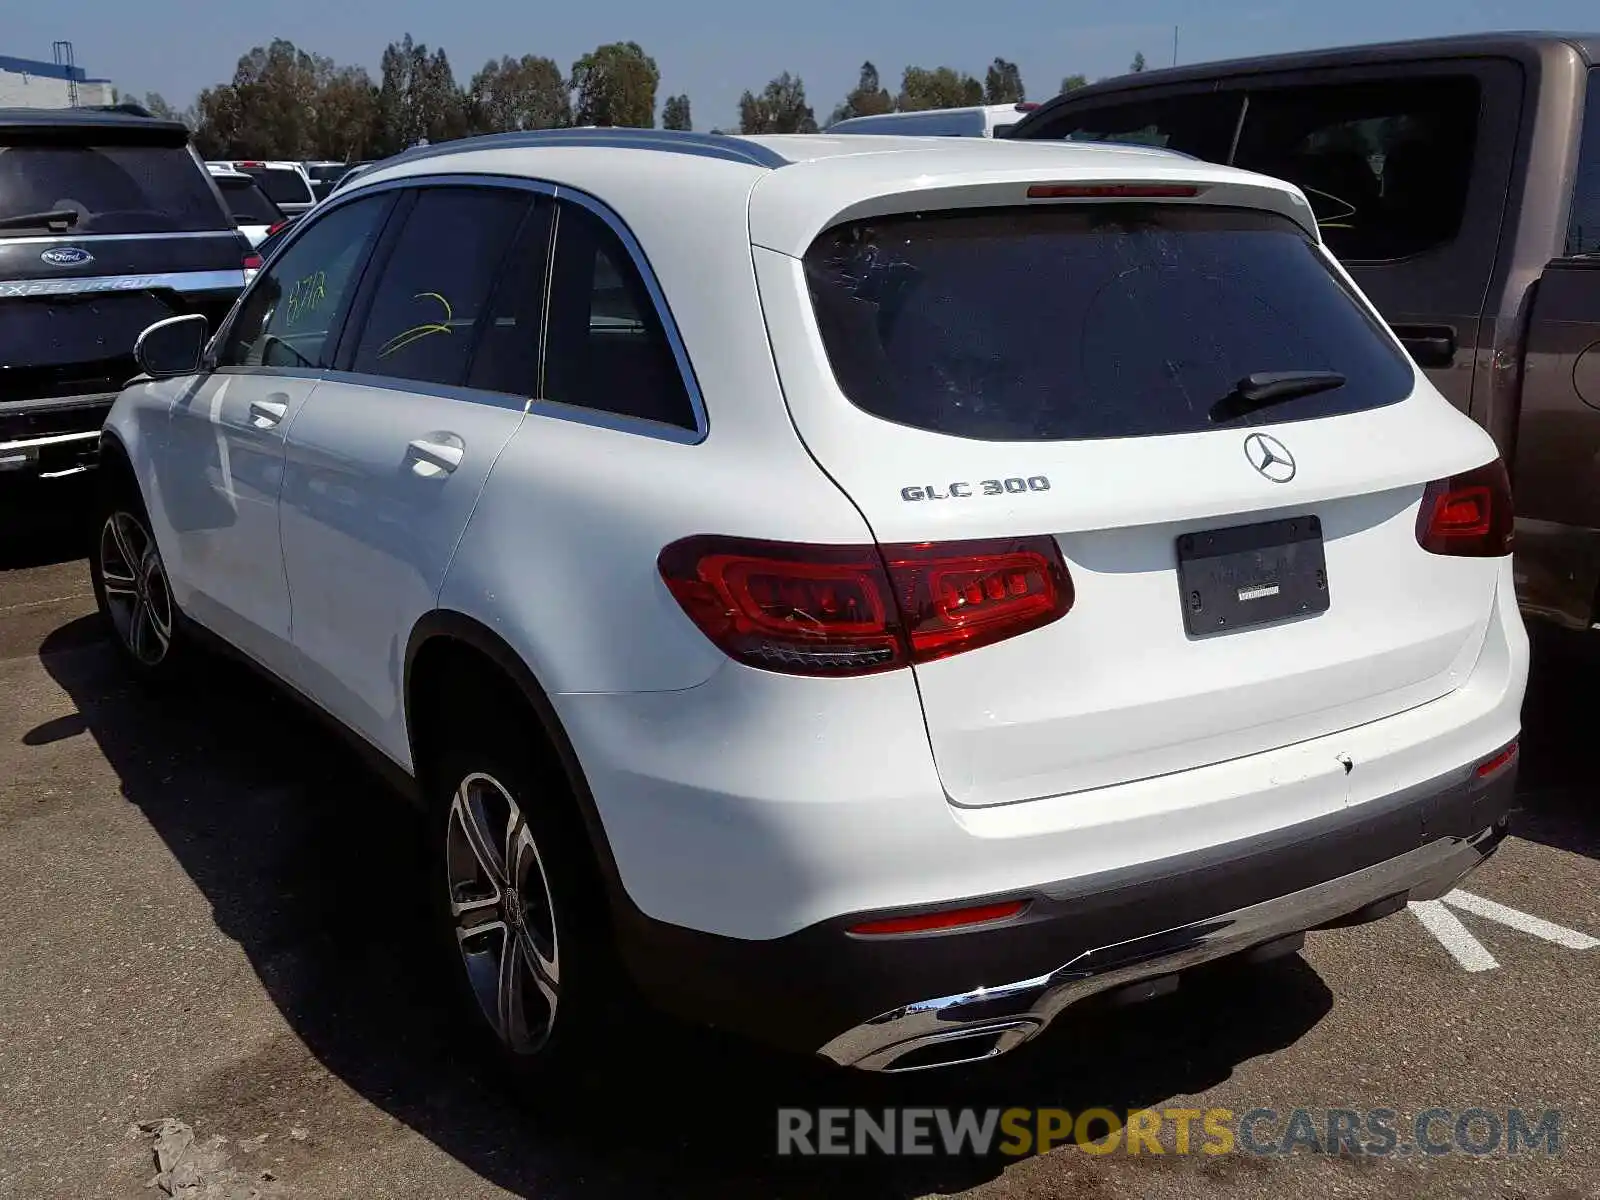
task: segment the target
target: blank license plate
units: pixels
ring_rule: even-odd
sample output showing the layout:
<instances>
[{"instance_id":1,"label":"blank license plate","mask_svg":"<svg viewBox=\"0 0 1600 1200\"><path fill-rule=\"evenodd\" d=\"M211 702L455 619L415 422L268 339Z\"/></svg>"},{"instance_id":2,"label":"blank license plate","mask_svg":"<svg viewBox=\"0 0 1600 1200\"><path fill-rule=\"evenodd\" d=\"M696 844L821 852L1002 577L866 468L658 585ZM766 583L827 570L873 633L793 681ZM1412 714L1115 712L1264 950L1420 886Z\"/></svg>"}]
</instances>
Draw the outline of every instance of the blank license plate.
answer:
<instances>
[{"instance_id":1,"label":"blank license plate","mask_svg":"<svg viewBox=\"0 0 1600 1200\"><path fill-rule=\"evenodd\" d=\"M1328 611L1330 600L1320 520L1309 516L1278 521L1195 532L1177 540L1177 563L1185 627L1189 635L1215 634Z\"/></svg>"}]
</instances>

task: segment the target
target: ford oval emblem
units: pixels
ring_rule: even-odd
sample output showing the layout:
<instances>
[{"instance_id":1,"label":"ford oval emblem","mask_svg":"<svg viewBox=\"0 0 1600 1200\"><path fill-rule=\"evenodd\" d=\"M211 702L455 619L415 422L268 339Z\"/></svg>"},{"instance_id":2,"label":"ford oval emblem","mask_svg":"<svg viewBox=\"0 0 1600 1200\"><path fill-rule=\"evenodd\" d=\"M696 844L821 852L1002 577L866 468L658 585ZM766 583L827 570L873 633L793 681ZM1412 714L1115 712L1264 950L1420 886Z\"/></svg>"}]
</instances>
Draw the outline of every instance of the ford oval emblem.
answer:
<instances>
[{"instance_id":1,"label":"ford oval emblem","mask_svg":"<svg viewBox=\"0 0 1600 1200\"><path fill-rule=\"evenodd\" d=\"M57 247L44 251L40 256L43 261L51 265L62 266L73 266L86 264L93 261L93 256L86 250L75 247Z\"/></svg>"}]
</instances>

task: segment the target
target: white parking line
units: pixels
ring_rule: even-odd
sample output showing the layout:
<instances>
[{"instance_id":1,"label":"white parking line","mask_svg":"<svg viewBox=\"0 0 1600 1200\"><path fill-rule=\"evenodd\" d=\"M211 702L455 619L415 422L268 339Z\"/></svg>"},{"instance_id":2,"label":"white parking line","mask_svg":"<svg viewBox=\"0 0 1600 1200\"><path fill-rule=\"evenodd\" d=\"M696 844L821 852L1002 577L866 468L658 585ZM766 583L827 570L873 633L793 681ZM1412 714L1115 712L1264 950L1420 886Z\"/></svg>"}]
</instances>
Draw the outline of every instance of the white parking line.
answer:
<instances>
[{"instance_id":1,"label":"white parking line","mask_svg":"<svg viewBox=\"0 0 1600 1200\"><path fill-rule=\"evenodd\" d=\"M1499 964L1450 909L1454 908L1520 931L1571 950L1581 951L1600 947L1600 939L1553 923L1476 895L1456 890L1437 900L1412 902L1409 906L1420 922L1446 949L1466 971L1475 972L1497 969Z\"/></svg>"},{"instance_id":2,"label":"white parking line","mask_svg":"<svg viewBox=\"0 0 1600 1200\"><path fill-rule=\"evenodd\" d=\"M1573 950L1585 950L1600 947L1600 939L1555 924L1467 892L1456 890L1443 897L1442 902L1462 911L1474 914Z\"/></svg>"},{"instance_id":3,"label":"white parking line","mask_svg":"<svg viewBox=\"0 0 1600 1200\"><path fill-rule=\"evenodd\" d=\"M1438 900L1412 902L1409 906L1420 922L1446 949L1464 969L1470 972L1479 972L1498 968L1499 964L1481 943L1477 941L1456 916Z\"/></svg>"}]
</instances>

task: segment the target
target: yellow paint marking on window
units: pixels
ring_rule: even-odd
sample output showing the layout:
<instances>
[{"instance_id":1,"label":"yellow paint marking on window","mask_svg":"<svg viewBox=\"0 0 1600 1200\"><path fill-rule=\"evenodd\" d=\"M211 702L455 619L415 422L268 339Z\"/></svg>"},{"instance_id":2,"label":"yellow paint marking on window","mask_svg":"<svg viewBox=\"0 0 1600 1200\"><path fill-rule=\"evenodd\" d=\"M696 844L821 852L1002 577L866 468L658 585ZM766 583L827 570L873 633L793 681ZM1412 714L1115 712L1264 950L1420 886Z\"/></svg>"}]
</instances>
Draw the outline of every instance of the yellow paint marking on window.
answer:
<instances>
[{"instance_id":1,"label":"yellow paint marking on window","mask_svg":"<svg viewBox=\"0 0 1600 1200\"><path fill-rule=\"evenodd\" d=\"M436 299L444 309L444 320L440 322L413 326L392 338L381 347L378 354L379 359L385 358L429 335L438 333L449 334L451 330L449 324L453 317L453 309L447 299L438 293L418 293L413 299Z\"/></svg>"}]
</instances>

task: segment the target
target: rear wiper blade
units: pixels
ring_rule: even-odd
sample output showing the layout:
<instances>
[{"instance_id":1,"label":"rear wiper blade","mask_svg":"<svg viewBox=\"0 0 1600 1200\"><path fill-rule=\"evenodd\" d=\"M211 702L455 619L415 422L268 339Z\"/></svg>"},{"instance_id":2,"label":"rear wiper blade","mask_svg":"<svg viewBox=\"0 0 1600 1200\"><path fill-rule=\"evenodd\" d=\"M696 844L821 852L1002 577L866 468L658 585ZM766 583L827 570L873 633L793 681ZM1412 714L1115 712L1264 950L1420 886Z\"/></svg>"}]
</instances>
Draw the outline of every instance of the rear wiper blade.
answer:
<instances>
[{"instance_id":1,"label":"rear wiper blade","mask_svg":"<svg viewBox=\"0 0 1600 1200\"><path fill-rule=\"evenodd\" d=\"M1345 375L1332 371L1253 372L1239 380L1232 391L1214 404L1208 414L1211 422L1223 422L1289 400L1341 387L1346 383Z\"/></svg>"},{"instance_id":2,"label":"rear wiper blade","mask_svg":"<svg viewBox=\"0 0 1600 1200\"><path fill-rule=\"evenodd\" d=\"M76 210L60 209L0 217L0 229L8 229L38 226L61 226L68 229L77 223L79 214Z\"/></svg>"}]
</instances>

